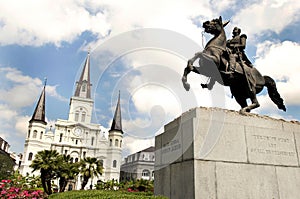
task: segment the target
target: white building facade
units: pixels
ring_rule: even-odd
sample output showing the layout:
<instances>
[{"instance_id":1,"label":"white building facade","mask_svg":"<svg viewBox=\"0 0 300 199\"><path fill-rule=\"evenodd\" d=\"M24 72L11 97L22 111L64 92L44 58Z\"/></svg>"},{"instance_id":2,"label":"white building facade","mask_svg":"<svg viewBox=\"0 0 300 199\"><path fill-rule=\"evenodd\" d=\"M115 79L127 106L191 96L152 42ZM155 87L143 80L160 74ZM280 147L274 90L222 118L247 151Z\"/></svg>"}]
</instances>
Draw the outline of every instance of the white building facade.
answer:
<instances>
[{"instance_id":1,"label":"white building facade","mask_svg":"<svg viewBox=\"0 0 300 199\"><path fill-rule=\"evenodd\" d=\"M148 180L154 180L154 172L155 152L155 146L154 148L153 146L138 152L130 155L125 158L124 162L121 166L121 170L120 179L121 181L125 181L141 179Z\"/></svg>"},{"instance_id":2,"label":"white building facade","mask_svg":"<svg viewBox=\"0 0 300 199\"><path fill-rule=\"evenodd\" d=\"M91 123L94 102L91 98L90 67L90 55L88 54L79 80L77 83L75 93L70 100L70 107L68 120L58 119L53 130L50 127L50 130L46 131L47 122L45 120L45 85L38 102L36 108L33 114L32 118L29 122L28 130L25 142L23 158L20 169L22 175L30 174L39 175L39 172L32 173L32 168L29 167L34 157L39 151L46 150L56 150L61 154L70 155L74 163L85 157L95 157L103 162L104 172L99 178L92 179L93 181L87 184L96 184L98 180L106 181L114 179L118 181L120 174L120 169L122 149L122 143L123 135L121 119L120 96L119 96L113 121L111 128L109 131L99 124ZM72 189L80 189L81 183L81 178L79 175Z\"/></svg>"}]
</instances>

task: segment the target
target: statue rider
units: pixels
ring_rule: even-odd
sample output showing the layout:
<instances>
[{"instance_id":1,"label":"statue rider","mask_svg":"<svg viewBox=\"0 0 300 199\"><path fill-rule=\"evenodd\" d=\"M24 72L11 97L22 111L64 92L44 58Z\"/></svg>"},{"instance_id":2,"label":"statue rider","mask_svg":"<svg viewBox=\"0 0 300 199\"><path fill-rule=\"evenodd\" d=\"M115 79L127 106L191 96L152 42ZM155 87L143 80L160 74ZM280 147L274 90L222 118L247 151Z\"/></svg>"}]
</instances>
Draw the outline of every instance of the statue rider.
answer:
<instances>
[{"instance_id":1,"label":"statue rider","mask_svg":"<svg viewBox=\"0 0 300 199\"><path fill-rule=\"evenodd\" d=\"M244 51L244 50L246 46L246 42L247 36L244 34L240 35L241 31L241 29L237 27L236 26L233 30L232 35L233 33L232 39L227 40L227 44L225 45L230 49L229 58L229 71L232 70L234 70L236 66L236 60L243 61L244 61L247 66L251 68L253 67L253 65L249 59L247 57Z\"/></svg>"}]
</instances>

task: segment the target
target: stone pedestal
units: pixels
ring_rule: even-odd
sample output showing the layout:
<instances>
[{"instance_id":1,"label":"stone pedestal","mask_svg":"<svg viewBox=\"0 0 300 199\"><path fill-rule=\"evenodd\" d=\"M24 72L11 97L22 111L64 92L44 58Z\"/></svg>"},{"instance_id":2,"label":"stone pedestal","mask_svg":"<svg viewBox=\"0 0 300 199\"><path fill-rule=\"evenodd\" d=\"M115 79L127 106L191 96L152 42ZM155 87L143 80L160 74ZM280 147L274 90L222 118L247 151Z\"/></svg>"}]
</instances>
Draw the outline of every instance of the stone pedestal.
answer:
<instances>
[{"instance_id":1,"label":"stone pedestal","mask_svg":"<svg viewBox=\"0 0 300 199\"><path fill-rule=\"evenodd\" d=\"M185 113L180 117L166 125L163 133L155 137L155 186L154 191L156 195L163 195L173 199L277 199L300 199L300 166L299 162L300 152L300 122L289 122L255 114L243 116L234 111L212 108L195 108Z\"/></svg>"}]
</instances>

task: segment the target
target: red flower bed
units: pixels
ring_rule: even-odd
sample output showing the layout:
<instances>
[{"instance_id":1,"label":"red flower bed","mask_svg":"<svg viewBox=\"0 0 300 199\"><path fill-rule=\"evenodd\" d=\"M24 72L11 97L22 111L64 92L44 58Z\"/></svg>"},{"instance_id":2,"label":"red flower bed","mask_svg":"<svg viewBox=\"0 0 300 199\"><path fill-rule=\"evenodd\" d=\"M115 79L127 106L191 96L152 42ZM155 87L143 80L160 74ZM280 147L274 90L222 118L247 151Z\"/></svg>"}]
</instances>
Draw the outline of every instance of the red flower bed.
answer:
<instances>
[{"instance_id":1,"label":"red flower bed","mask_svg":"<svg viewBox=\"0 0 300 199\"><path fill-rule=\"evenodd\" d=\"M3 199L26 199L42 199L44 198L44 194L43 191L39 190L24 190L16 185L10 180L2 180L0 183L0 198Z\"/></svg>"}]
</instances>

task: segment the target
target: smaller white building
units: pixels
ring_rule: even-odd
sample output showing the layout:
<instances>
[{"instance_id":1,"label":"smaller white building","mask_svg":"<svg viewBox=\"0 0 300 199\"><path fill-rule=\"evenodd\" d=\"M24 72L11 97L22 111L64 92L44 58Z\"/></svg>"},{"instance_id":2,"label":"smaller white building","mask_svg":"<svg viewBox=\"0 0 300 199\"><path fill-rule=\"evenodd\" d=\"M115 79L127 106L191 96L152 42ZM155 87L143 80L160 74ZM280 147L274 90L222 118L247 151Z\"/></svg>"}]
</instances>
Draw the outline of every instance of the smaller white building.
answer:
<instances>
[{"instance_id":1,"label":"smaller white building","mask_svg":"<svg viewBox=\"0 0 300 199\"><path fill-rule=\"evenodd\" d=\"M130 155L126 157L124 162L121 166L120 181L125 181L141 179L148 180L154 180L154 172L155 152L155 147L151 146L151 147Z\"/></svg>"}]
</instances>

